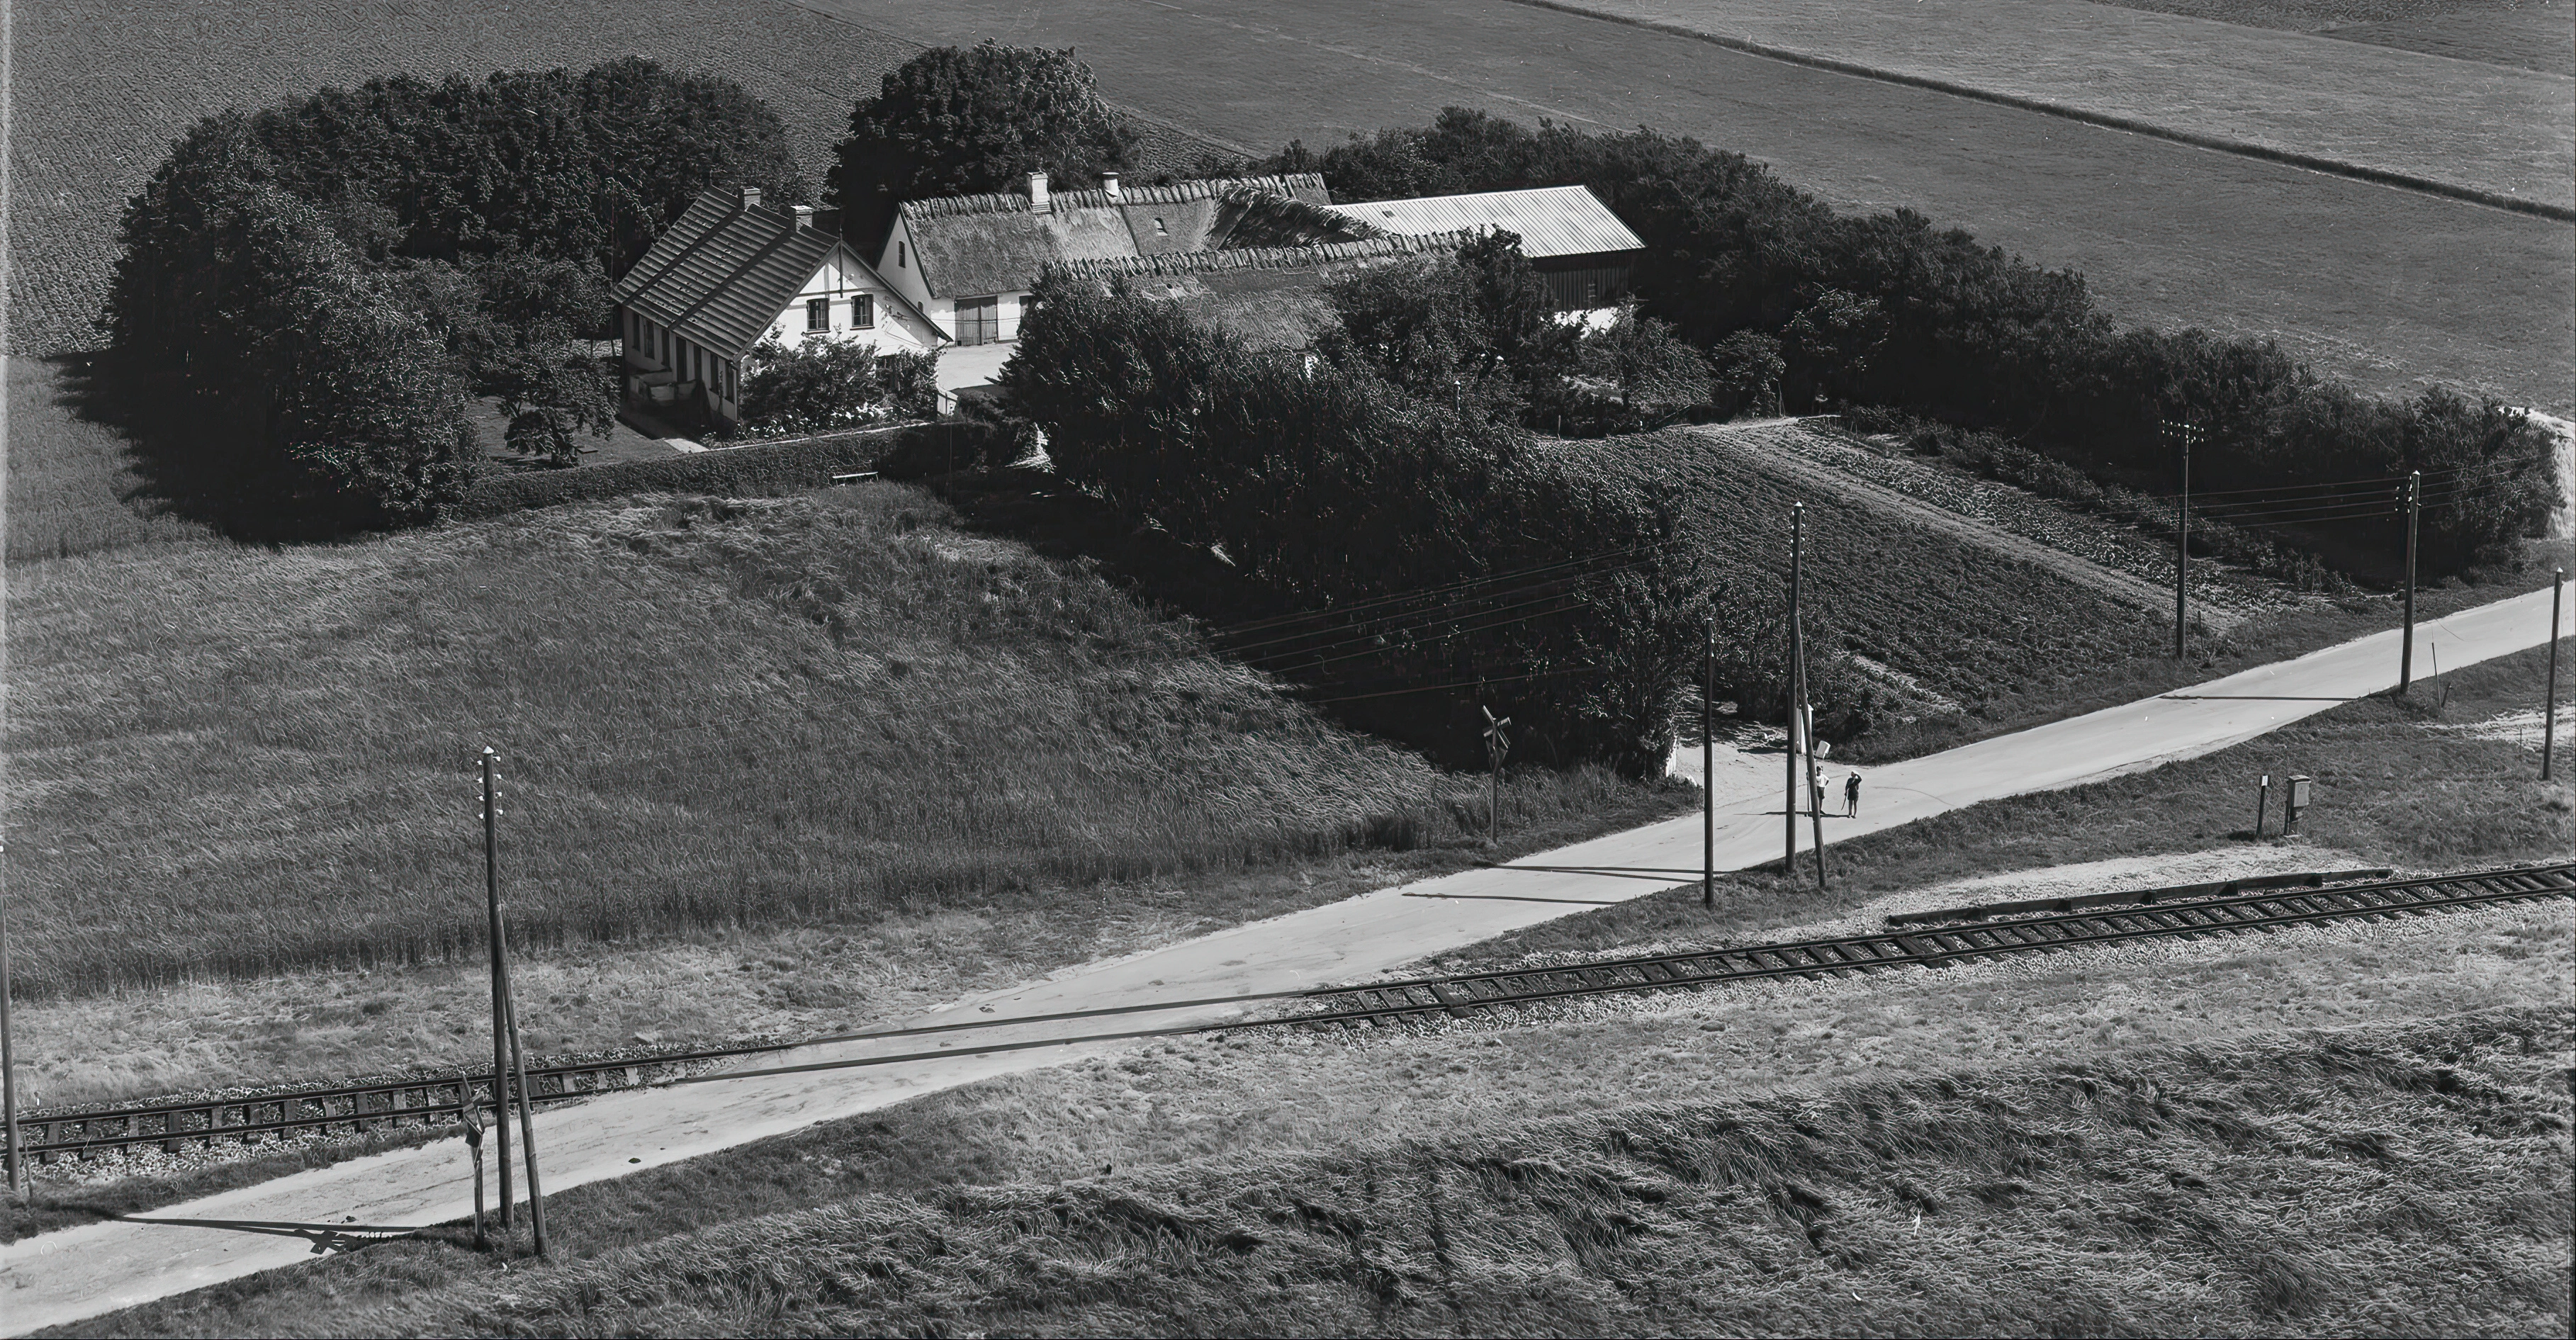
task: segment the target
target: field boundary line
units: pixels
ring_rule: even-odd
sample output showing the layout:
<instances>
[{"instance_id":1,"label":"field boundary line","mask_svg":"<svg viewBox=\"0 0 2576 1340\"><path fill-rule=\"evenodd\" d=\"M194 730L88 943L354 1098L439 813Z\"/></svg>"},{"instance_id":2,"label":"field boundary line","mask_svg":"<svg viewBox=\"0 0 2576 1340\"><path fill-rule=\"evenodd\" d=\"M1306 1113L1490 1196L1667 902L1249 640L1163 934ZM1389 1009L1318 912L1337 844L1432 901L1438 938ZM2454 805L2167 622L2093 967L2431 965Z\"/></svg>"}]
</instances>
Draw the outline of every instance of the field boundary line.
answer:
<instances>
[{"instance_id":1,"label":"field boundary line","mask_svg":"<svg viewBox=\"0 0 2576 1340\"><path fill-rule=\"evenodd\" d=\"M2576 208L2302 152L2189 131L2137 119L1989 89L1931 76L1911 74L1691 28L1682 25L1589 9L1565 0L1504 0L1512 4L1694 40L1744 54L1873 81L1908 86L2228 154L2567 223L2576 223Z\"/></svg>"}]
</instances>

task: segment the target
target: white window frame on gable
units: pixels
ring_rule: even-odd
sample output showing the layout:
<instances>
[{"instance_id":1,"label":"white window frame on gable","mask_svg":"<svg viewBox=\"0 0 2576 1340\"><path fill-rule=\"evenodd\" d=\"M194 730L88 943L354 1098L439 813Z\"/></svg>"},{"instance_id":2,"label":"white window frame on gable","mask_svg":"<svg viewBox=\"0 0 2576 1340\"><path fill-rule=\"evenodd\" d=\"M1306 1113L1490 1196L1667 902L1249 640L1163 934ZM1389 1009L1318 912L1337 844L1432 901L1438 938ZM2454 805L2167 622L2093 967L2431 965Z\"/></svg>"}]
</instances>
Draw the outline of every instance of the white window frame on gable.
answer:
<instances>
[{"instance_id":1,"label":"white window frame on gable","mask_svg":"<svg viewBox=\"0 0 2576 1340\"><path fill-rule=\"evenodd\" d=\"M863 292L853 294L850 299L850 313L849 328L854 329L872 329L875 325L875 317L873 295Z\"/></svg>"},{"instance_id":2,"label":"white window frame on gable","mask_svg":"<svg viewBox=\"0 0 2576 1340\"><path fill-rule=\"evenodd\" d=\"M806 303L806 332L828 331L831 327L830 318L830 298L810 298Z\"/></svg>"}]
</instances>

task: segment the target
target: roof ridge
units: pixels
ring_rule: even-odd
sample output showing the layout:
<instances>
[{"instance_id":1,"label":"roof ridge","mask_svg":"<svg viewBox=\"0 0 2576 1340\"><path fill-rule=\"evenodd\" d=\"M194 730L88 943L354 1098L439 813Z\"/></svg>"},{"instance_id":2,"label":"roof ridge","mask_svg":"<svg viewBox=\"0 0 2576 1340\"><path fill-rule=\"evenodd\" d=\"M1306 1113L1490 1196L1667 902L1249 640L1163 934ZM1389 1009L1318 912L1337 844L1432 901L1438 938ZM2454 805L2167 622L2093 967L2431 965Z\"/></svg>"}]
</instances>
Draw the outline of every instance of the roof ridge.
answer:
<instances>
[{"instance_id":1,"label":"roof ridge","mask_svg":"<svg viewBox=\"0 0 2576 1340\"><path fill-rule=\"evenodd\" d=\"M1329 199L1329 190L1320 173L1309 172L1245 177L1193 179L1160 185L1122 186L1120 198L1113 203L1103 187L1050 192L1051 202L1059 207L1101 209L1122 205L1174 203L1219 197L1231 189L1243 188L1291 197L1300 189L1324 191ZM1030 212L1030 197L1021 192L1006 191L901 201L898 213L911 218L945 217L978 214Z\"/></svg>"},{"instance_id":2,"label":"roof ridge","mask_svg":"<svg viewBox=\"0 0 2576 1340\"><path fill-rule=\"evenodd\" d=\"M1059 262L1048 268L1077 278L1103 279L1138 276L1177 276L1247 269L1276 269L1385 255L1417 254L1467 245L1480 235L1472 228L1431 234L1389 235L1355 240L1284 247L1226 249Z\"/></svg>"}]
</instances>

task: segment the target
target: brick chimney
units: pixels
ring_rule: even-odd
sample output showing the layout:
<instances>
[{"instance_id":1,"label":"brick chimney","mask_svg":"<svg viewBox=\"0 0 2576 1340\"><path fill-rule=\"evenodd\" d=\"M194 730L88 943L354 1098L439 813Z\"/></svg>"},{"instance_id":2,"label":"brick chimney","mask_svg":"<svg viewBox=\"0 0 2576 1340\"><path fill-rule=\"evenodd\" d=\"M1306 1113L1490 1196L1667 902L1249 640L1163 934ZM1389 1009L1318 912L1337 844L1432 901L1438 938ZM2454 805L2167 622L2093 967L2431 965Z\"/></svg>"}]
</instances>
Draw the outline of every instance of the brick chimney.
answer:
<instances>
[{"instance_id":1,"label":"brick chimney","mask_svg":"<svg viewBox=\"0 0 2576 1340\"><path fill-rule=\"evenodd\" d=\"M1102 188L1108 200L1113 204L1121 202L1123 198L1119 172L1112 171L1101 174Z\"/></svg>"},{"instance_id":2,"label":"brick chimney","mask_svg":"<svg viewBox=\"0 0 2576 1340\"><path fill-rule=\"evenodd\" d=\"M813 226L814 209L807 205L796 205L791 207L794 218L794 222L797 227L804 228Z\"/></svg>"},{"instance_id":3,"label":"brick chimney","mask_svg":"<svg viewBox=\"0 0 2576 1340\"><path fill-rule=\"evenodd\" d=\"M757 186L743 186L741 190L740 207L746 210L759 207L762 201L763 189Z\"/></svg>"},{"instance_id":4,"label":"brick chimney","mask_svg":"<svg viewBox=\"0 0 2576 1340\"><path fill-rule=\"evenodd\" d=\"M1027 178L1032 213L1041 215L1052 214L1048 183L1048 174L1043 171L1031 171Z\"/></svg>"}]
</instances>

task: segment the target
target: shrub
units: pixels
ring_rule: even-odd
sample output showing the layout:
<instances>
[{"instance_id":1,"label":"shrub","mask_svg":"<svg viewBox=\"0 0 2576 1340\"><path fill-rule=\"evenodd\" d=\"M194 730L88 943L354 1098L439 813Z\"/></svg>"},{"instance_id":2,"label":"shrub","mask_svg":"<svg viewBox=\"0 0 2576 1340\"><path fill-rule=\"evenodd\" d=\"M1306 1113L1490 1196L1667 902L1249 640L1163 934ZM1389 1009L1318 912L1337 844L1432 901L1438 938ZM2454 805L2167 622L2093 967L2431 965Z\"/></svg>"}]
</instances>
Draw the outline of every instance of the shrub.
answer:
<instances>
[{"instance_id":1,"label":"shrub","mask_svg":"<svg viewBox=\"0 0 2576 1340\"><path fill-rule=\"evenodd\" d=\"M743 381L742 425L755 433L810 433L857 426L878 417L885 394L877 373L877 356L871 346L842 341L806 339L791 349L769 335L748 353Z\"/></svg>"},{"instance_id":2,"label":"shrub","mask_svg":"<svg viewBox=\"0 0 2576 1340\"><path fill-rule=\"evenodd\" d=\"M573 502L648 493L702 493L740 496L782 493L830 485L833 475L875 469L893 476L892 462L950 451L969 456L981 448L983 429L951 421L804 441L753 445L657 459L493 476L477 481L446 513L460 519L476 519Z\"/></svg>"}]
</instances>

